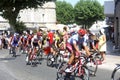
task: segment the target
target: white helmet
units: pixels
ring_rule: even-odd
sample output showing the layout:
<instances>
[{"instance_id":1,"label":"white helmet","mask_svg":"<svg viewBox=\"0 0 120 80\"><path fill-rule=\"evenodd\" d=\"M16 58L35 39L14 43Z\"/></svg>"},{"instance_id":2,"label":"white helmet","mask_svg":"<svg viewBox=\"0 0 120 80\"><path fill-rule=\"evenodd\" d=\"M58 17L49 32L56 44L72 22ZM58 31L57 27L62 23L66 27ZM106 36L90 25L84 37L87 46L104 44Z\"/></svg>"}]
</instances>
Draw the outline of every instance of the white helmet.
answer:
<instances>
[{"instance_id":1,"label":"white helmet","mask_svg":"<svg viewBox=\"0 0 120 80\"><path fill-rule=\"evenodd\" d=\"M35 36L32 38L37 39L37 35L33 35Z\"/></svg>"}]
</instances>

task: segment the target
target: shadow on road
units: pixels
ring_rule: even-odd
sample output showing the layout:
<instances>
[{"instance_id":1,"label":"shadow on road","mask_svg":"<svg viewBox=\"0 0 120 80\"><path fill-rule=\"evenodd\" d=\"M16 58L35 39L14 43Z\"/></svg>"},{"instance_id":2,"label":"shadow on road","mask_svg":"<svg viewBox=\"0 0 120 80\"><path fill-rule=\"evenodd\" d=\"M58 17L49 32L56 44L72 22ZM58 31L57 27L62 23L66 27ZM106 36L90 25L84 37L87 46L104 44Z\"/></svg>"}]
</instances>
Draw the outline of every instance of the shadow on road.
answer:
<instances>
[{"instance_id":1,"label":"shadow on road","mask_svg":"<svg viewBox=\"0 0 120 80\"><path fill-rule=\"evenodd\" d=\"M0 61L12 60L15 60L15 57L10 57L12 58L0 58Z\"/></svg>"}]
</instances>

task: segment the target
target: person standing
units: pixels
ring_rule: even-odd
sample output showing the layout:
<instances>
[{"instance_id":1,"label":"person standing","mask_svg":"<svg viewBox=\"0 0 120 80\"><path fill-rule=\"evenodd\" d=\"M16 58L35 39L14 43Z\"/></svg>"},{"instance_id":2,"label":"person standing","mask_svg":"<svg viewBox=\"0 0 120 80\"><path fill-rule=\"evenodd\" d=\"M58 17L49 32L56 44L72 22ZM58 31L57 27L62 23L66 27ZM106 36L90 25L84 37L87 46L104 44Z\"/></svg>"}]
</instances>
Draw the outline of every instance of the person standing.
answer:
<instances>
[{"instance_id":1,"label":"person standing","mask_svg":"<svg viewBox=\"0 0 120 80\"><path fill-rule=\"evenodd\" d=\"M106 59L105 55L106 51L106 39L105 30L103 29L100 30L100 35L98 39L99 40L98 44L98 48L103 59L103 63L104 63Z\"/></svg>"}]
</instances>

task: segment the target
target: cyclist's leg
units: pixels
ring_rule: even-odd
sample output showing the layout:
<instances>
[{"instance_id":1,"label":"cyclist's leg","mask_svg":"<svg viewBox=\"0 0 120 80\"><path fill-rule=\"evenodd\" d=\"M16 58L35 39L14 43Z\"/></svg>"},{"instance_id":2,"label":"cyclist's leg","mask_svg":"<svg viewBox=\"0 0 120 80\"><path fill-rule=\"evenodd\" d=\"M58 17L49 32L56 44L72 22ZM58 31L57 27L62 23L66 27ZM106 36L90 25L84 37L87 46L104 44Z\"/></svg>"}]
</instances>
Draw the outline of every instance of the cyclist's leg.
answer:
<instances>
[{"instance_id":1,"label":"cyclist's leg","mask_svg":"<svg viewBox=\"0 0 120 80\"><path fill-rule=\"evenodd\" d=\"M75 54L72 52L69 60L68 63L70 66L72 64L75 58Z\"/></svg>"}]
</instances>

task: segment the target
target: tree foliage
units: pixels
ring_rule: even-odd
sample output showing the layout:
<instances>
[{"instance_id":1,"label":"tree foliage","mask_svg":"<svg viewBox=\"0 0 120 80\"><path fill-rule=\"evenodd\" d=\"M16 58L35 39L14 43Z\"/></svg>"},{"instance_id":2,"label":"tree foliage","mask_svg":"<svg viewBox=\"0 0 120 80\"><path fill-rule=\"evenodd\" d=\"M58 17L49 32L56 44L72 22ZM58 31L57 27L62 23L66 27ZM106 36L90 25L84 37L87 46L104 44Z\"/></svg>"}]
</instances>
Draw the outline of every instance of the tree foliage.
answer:
<instances>
[{"instance_id":1,"label":"tree foliage","mask_svg":"<svg viewBox=\"0 0 120 80\"><path fill-rule=\"evenodd\" d=\"M23 22L18 22L20 21L16 22L15 26L17 27L15 28L18 33L22 33L25 29L26 31L26 24L25 26Z\"/></svg>"},{"instance_id":2,"label":"tree foliage","mask_svg":"<svg viewBox=\"0 0 120 80\"><path fill-rule=\"evenodd\" d=\"M95 0L81 0L75 5L74 10L75 8L75 20L77 23L78 24L86 26L89 28L95 21L99 20L103 20L104 19L103 6L101 6L99 2Z\"/></svg>"},{"instance_id":3,"label":"tree foliage","mask_svg":"<svg viewBox=\"0 0 120 80\"><path fill-rule=\"evenodd\" d=\"M54 1L52 0L0 0L0 8L1 16L9 21L9 23L13 29L14 27L15 29L16 19L18 16L20 10L30 8L37 8L43 4L44 3L48 1Z\"/></svg>"},{"instance_id":4,"label":"tree foliage","mask_svg":"<svg viewBox=\"0 0 120 80\"><path fill-rule=\"evenodd\" d=\"M56 1L56 14L58 23L68 24L69 23L73 23L74 19L74 12L73 14L74 10L74 9L72 5L71 4L64 1Z\"/></svg>"}]
</instances>

